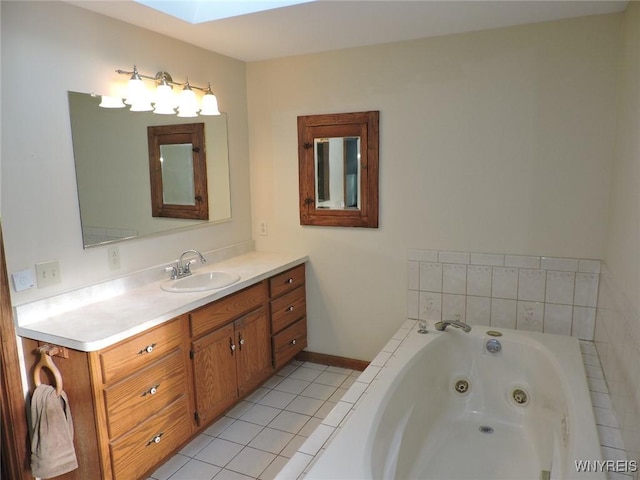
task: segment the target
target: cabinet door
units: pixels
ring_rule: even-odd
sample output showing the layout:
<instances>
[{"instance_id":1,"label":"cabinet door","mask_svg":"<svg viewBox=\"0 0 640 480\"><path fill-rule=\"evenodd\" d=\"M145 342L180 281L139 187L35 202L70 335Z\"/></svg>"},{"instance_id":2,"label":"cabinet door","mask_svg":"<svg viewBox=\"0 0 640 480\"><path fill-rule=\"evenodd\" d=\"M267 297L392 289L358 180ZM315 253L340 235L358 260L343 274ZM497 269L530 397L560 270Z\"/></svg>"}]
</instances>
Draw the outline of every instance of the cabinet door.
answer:
<instances>
[{"instance_id":1,"label":"cabinet door","mask_svg":"<svg viewBox=\"0 0 640 480\"><path fill-rule=\"evenodd\" d=\"M244 316L234 322L235 327L236 341L238 345L237 365L238 389L241 396L245 394L270 375L272 370L271 361L270 329L265 310L261 308Z\"/></svg>"},{"instance_id":2,"label":"cabinet door","mask_svg":"<svg viewBox=\"0 0 640 480\"><path fill-rule=\"evenodd\" d=\"M220 414L234 403L238 395L236 371L236 354L237 346L232 323L226 326L216 330L192 343L194 380L197 418L199 424L205 424Z\"/></svg>"}]
</instances>

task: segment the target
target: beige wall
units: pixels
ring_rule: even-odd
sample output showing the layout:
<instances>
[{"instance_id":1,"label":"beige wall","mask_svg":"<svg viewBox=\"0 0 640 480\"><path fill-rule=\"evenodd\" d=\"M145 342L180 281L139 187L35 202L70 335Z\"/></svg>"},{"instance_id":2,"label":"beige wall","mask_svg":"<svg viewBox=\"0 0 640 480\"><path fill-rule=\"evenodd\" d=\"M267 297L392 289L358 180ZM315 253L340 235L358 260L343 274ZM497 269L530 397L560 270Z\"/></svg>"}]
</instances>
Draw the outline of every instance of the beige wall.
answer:
<instances>
[{"instance_id":1,"label":"beige wall","mask_svg":"<svg viewBox=\"0 0 640 480\"><path fill-rule=\"evenodd\" d=\"M624 16L623 37L619 67L617 127L606 244L596 326L596 343L622 433L625 447L634 460L640 458L640 194L640 2L631 2Z\"/></svg>"},{"instance_id":2,"label":"beige wall","mask_svg":"<svg viewBox=\"0 0 640 480\"><path fill-rule=\"evenodd\" d=\"M29 290L12 296L15 305L176 259L184 249L195 248L205 251L251 239L247 113L244 63L60 2L22 2L2 1L1 5L2 67L2 217L9 272L31 268L40 261L59 260L62 282L59 286ZM109 271L106 246L83 250L82 245L67 97L67 91L108 93L114 81L122 82L123 77L114 73L115 69L131 69L135 62L142 73L154 75L157 70L167 70L178 82L188 76L193 85L201 85L210 80L219 99L221 110L228 112L232 221L187 232L127 242L119 244L122 269Z\"/></svg>"},{"instance_id":3,"label":"beige wall","mask_svg":"<svg viewBox=\"0 0 640 480\"><path fill-rule=\"evenodd\" d=\"M256 236L258 249L306 251L311 257L308 294L309 350L370 360L406 316L407 248L542 255L581 258L600 258L604 251L611 162L614 141L616 72L621 15L607 15L325 53L249 64L247 70L250 136L252 209L254 222L268 221L269 237ZM299 226L296 117L300 115L380 109L380 229L372 230Z\"/></svg>"}]
</instances>

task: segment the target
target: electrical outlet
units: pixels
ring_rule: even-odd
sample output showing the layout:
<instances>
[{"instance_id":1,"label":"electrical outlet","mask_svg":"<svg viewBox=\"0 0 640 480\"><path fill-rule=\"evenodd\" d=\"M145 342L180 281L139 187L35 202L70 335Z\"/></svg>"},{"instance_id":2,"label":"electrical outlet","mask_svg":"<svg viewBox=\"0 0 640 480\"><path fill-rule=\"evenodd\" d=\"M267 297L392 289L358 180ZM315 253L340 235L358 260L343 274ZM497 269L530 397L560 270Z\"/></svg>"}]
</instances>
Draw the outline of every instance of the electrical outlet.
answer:
<instances>
[{"instance_id":1,"label":"electrical outlet","mask_svg":"<svg viewBox=\"0 0 640 480\"><path fill-rule=\"evenodd\" d=\"M259 224L259 235L262 236L268 236L268 227L267 222L263 220Z\"/></svg>"},{"instance_id":2,"label":"electrical outlet","mask_svg":"<svg viewBox=\"0 0 640 480\"><path fill-rule=\"evenodd\" d=\"M115 246L110 246L108 249L108 256L109 266L111 270L116 270L121 268L120 260L119 247Z\"/></svg>"},{"instance_id":3,"label":"electrical outlet","mask_svg":"<svg viewBox=\"0 0 640 480\"><path fill-rule=\"evenodd\" d=\"M40 263L35 265L36 269L36 279L38 288L46 287L57 284L61 282L59 262L57 261L49 261L51 262Z\"/></svg>"}]
</instances>

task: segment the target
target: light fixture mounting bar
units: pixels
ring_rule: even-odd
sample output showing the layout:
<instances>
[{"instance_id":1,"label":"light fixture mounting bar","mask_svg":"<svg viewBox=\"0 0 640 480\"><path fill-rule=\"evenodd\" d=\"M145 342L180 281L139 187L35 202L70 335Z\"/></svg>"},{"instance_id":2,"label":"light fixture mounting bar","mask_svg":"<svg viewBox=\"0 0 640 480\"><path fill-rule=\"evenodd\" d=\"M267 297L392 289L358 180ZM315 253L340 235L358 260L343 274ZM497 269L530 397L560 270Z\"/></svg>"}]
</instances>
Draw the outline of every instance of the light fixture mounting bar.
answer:
<instances>
[{"instance_id":1,"label":"light fixture mounting bar","mask_svg":"<svg viewBox=\"0 0 640 480\"><path fill-rule=\"evenodd\" d=\"M127 71L120 69L115 70L116 73L123 75L130 75L137 74L141 78L152 80L156 82L160 82L164 79L168 84L174 85L182 87L189 85L193 89L201 91L206 92L210 90L210 84L206 88L193 85L187 80L185 83L182 83L174 81L169 73L165 71L161 71L157 72L155 76L151 76L142 74L138 72L136 67L135 71Z\"/></svg>"}]
</instances>

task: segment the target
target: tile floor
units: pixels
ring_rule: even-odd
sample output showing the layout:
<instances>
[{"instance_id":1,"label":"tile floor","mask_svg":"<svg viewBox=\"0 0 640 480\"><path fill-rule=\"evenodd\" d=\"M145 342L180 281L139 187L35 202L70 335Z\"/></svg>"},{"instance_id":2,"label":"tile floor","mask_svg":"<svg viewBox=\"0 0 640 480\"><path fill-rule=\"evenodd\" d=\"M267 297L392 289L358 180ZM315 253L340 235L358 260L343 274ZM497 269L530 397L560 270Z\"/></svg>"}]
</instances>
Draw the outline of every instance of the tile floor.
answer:
<instances>
[{"instance_id":1,"label":"tile floor","mask_svg":"<svg viewBox=\"0 0 640 480\"><path fill-rule=\"evenodd\" d=\"M187 445L150 476L148 480L272 480L337 403L362 372L311 363L292 361L254 392Z\"/></svg>"}]
</instances>

